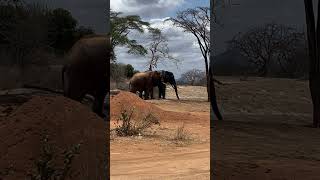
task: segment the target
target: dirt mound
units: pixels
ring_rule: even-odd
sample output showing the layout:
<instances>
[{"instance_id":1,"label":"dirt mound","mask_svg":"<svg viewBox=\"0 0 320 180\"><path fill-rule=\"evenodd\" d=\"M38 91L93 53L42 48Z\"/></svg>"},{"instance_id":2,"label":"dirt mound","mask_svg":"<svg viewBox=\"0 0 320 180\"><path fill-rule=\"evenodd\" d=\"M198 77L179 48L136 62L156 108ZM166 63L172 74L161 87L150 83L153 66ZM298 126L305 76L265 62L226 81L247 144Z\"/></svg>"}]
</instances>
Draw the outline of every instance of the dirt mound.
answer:
<instances>
[{"instance_id":1,"label":"dirt mound","mask_svg":"<svg viewBox=\"0 0 320 180\"><path fill-rule=\"evenodd\" d=\"M183 122L188 123L186 122L191 122L193 123L196 119L200 118L196 115L193 115L187 112L176 112L174 109L170 110L165 110L150 102L146 101L142 99L138 96L130 92L122 91L121 91L116 95L112 95L110 99L110 109L111 121L116 121L119 117L121 113L124 109L130 111L133 107L134 111L132 117L134 120L138 120L137 118L141 119L150 113L154 116L158 118L161 124L161 122Z\"/></svg>"},{"instance_id":2,"label":"dirt mound","mask_svg":"<svg viewBox=\"0 0 320 180\"><path fill-rule=\"evenodd\" d=\"M142 99L138 96L130 92L120 91L117 95L111 96L110 101L110 110L111 120L116 120L119 116L122 110L126 109L127 110L134 108L134 117L138 115L152 113L154 116L159 117L164 114L165 111L154 105Z\"/></svg>"},{"instance_id":3,"label":"dirt mound","mask_svg":"<svg viewBox=\"0 0 320 180\"><path fill-rule=\"evenodd\" d=\"M75 154L67 179L106 179L105 174L107 153L107 148L106 127L103 121L87 107L79 103L60 96L34 96L31 100L20 106L16 111L6 118L0 121L0 179L26 179L27 175L32 171L34 175L38 175L36 162L44 159L42 151L44 145L48 146L52 149L53 159L50 166L54 168L64 168L64 162L67 158L64 155L65 150L69 150L76 145L80 143L79 154ZM42 140L45 135L48 139L48 143L44 143Z\"/></svg>"}]
</instances>

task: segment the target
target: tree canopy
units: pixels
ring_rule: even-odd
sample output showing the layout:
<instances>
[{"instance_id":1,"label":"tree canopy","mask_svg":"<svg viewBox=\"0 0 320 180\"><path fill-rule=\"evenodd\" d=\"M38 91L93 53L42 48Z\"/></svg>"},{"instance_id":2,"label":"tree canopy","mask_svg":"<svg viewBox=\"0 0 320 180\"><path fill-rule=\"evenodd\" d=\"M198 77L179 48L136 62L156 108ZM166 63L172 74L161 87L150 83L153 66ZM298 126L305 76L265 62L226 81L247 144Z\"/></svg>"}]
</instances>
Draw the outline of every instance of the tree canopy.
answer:
<instances>
[{"instance_id":1,"label":"tree canopy","mask_svg":"<svg viewBox=\"0 0 320 180\"><path fill-rule=\"evenodd\" d=\"M2 50L6 49L6 53L10 53L12 57L8 63L23 65L28 64L26 57L31 55L36 50L53 50L59 54L63 54L71 48L75 41L85 35L92 34L95 32L90 28L81 26L79 28L76 20L69 11L61 8L54 9L50 9L43 5L35 3L25 3L22 1L17 1L9 0L0 4L1 13L0 16L0 45Z\"/></svg>"},{"instance_id":2,"label":"tree canopy","mask_svg":"<svg viewBox=\"0 0 320 180\"><path fill-rule=\"evenodd\" d=\"M111 42L113 51L115 50L115 47L120 46L124 46L128 48L128 53L133 54L141 55L145 55L147 54L147 50L135 40L131 39L127 36L133 31L135 31L140 33L144 33L145 29L145 27L149 28L150 26L149 22L142 21L140 16L136 15L130 15L124 16L122 12L120 12L110 11L111 34ZM114 52L114 57L111 59L114 61L116 60L116 56Z\"/></svg>"}]
</instances>

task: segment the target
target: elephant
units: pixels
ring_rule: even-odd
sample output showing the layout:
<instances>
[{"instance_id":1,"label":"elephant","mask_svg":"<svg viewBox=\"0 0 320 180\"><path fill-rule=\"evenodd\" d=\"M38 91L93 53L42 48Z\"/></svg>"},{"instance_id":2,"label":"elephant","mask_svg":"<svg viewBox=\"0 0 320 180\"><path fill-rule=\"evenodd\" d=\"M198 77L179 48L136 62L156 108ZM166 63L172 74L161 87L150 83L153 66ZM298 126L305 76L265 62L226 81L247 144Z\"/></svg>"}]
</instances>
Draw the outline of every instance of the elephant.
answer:
<instances>
[{"instance_id":1,"label":"elephant","mask_svg":"<svg viewBox=\"0 0 320 180\"><path fill-rule=\"evenodd\" d=\"M96 114L103 118L107 117L103 113L103 107L104 99L110 91L109 76L107 76L107 69L109 69L109 60L112 54L112 49L109 36L105 35L89 35L91 36L86 36L77 41L69 51L65 59L67 60L66 64L62 67L62 80L63 86L64 96L80 102L82 101L86 94L92 95L94 98L92 109Z\"/></svg>"},{"instance_id":2,"label":"elephant","mask_svg":"<svg viewBox=\"0 0 320 180\"><path fill-rule=\"evenodd\" d=\"M161 70L163 71L160 71L161 76L163 80L163 83L160 84L159 91L159 98L161 98L161 96L164 100L165 98L166 86L165 82L166 83L172 84L171 85L175 91L177 99L179 100L179 96L178 95L176 82L174 76L172 72Z\"/></svg>"},{"instance_id":3,"label":"elephant","mask_svg":"<svg viewBox=\"0 0 320 180\"><path fill-rule=\"evenodd\" d=\"M162 99L166 99L165 95L166 93L166 83L161 82L159 90L159 99L164 98Z\"/></svg>"},{"instance_id":4,"label":"elephant","mask_svg":"<svg viewBox=\"0 0 320 180\"><path fill-rule=\"evenodd\" d=\"M138 91L139 91L139 95L141 99L143 91L145 94L145 99L149 99L149 92L152 100L153 98L153 88L154 86L158 86L160 89L160 84L162 80L161 81L161 76L160 72L154 71L145 71L147 72L142 72L134 74L134 76L130 79L129 86L130 92L135 93Z\"/></svg>"}]
</instances>

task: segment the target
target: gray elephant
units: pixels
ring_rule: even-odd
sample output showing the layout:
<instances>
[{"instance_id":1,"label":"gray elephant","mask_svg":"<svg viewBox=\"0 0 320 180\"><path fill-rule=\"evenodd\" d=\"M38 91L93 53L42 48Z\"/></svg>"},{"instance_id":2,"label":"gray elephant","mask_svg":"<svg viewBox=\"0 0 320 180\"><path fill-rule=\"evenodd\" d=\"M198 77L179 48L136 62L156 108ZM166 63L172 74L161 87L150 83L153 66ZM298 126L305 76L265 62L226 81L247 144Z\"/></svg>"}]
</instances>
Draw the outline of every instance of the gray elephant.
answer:
<instances>
[{"instance_id":1,"label":"gray elephant","mask_svg":"<svg viewBox=\"0 0 320 180\"><path fill-rule=\"evenodd\" d=\"M107 94L110 90L109 78L107 75L107 69L109 69L109 60L112 53L109 37L100 35L91 35L81 39L76 42L68 53L66 58L67 62L64 66L62 70L62 79L64 92L64 96L68 97L79 102L83 99L86 94L90 94L94 97L94 101L93 105L92 110L101 117L106 117L103 113L103 107L104 99Z\"/></svg>"},{"instance_id":2,"label":"gray elephant","mask_svg":"<svg viewBox=\"0 0 320 180\"><path fill-rule=\"evenodd\" d=\"M161 70L163 71L159 71L163 80L163 83L160 84L159 91L159 98L161 98L165 99L166 88L166 84L164 83L169 83L173 88L175 91L177 99L179 100L179 98L177 88L176 82L174 76L172 72Z\"/></svg>"},{"instance_id":3,"label":"gray elephant","mask_svg":"<svg viewBox=\"0 0 320 180\"><path fill-rule=\"evenodd\" d=\"M134 74L134 76L130 79L129 86L130 92L135 93L138 91L139 91L139 96L142 98L143 91L145 94L145 99L149 99L149 93L151 97L151 99L155 98L153 96L153 87L156 86L160 87L161 80L161 76L160 72L154 71L145 71L147 72L142 72Z\"/></svg>"}]
</instances>

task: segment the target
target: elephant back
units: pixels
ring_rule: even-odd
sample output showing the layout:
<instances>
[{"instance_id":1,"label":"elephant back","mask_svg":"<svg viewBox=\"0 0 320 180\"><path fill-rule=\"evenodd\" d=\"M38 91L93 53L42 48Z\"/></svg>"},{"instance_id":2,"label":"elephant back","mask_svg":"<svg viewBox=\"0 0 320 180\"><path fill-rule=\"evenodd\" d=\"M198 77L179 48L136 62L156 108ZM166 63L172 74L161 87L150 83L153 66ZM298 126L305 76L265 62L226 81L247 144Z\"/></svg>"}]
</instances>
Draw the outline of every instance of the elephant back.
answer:
<instances>
[{"instance_id":1,"label":"elephant back","mask_svg":"<svg viewBox=\"0 0 320 180\"><path fill-rule=\"evenodd\" d=\"M109 67L109 61L107 61L110 57L111 52L109 38L106 36L101 36L97 36L85 37L77 41L73 46L68 53L66 57L67 63L66 61L66 66L68 66L69 72L69 78L74 79L73 83L80 87L87 89L94 89L100 84L106 80L107 70ZM104 82L108 84L108 82Z\"/></svg>"},{"instance_id":2,"label":"elephant back","mask_svg":"<svg viewBox=\"0 0 320 180\"><path fill-rule=\"evenodd\" d=\"M148 73L142 72L134 74L132 78L131 78L129 82L130 86L130 90L131 92L136 91L140 91L145 89L145 87L149 80L148 81L149 76Z\"/></svg>"},{"instance_id":3,"label":"elephant back","mask_svg":"<svg viewBox=\"0 0 320 180\"><path fill-rule=\"evenodd\" d=\"M111 46L108 37L100 36L94 36L90 37L86 37L81 39L76 42L70 50L68 54L69 59L69 63L76 63L79 61L84 61L87 63L91 62L100 61L108 62L107 60L111 53ZM90 58L90 61L86 60Z\"/></svg>"}]
</instances>

